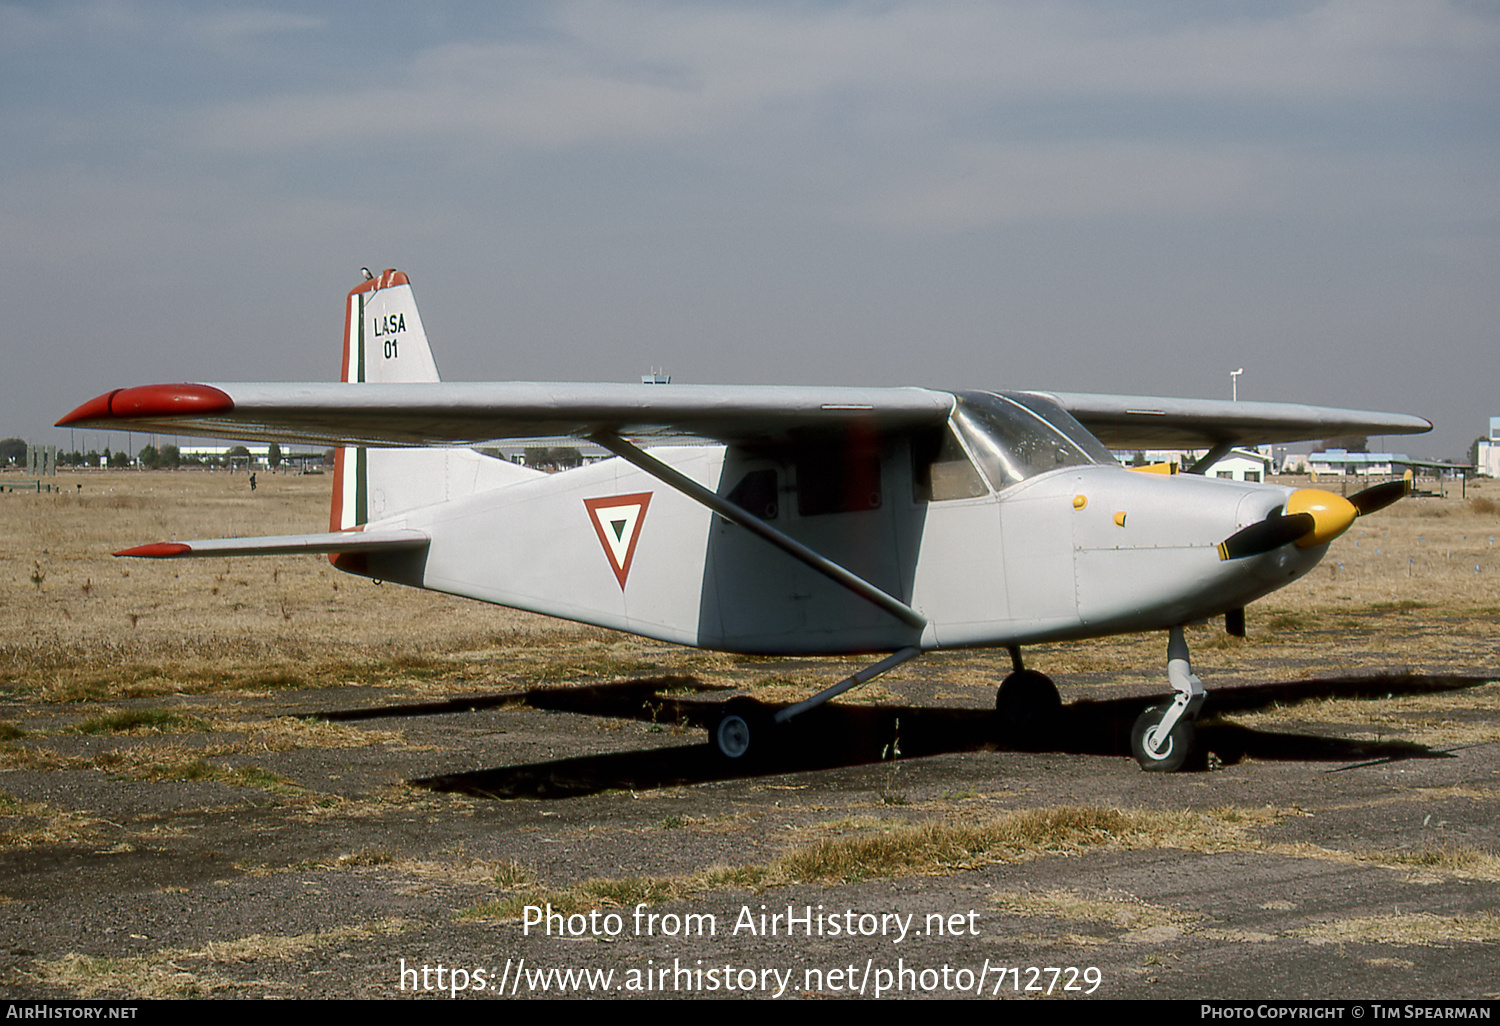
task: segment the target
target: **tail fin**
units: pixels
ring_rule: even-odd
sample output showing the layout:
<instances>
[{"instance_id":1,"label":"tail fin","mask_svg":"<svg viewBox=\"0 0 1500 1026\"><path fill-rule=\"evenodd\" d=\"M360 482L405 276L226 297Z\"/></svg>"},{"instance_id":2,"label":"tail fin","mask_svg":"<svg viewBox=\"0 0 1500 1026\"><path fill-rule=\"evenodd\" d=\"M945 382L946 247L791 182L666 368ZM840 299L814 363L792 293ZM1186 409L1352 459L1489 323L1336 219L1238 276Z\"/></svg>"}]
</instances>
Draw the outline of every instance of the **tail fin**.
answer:
<instances>
[{"instance_id":1,"label":"tail fin","mask_svg":"<svg viewBox=\"0 0 1500 1026\"><path fill-rule=\"evenodd\" d=\"M397 383L438 382L440 378L417 310L408 276L389 268L378 276L371 277L350 291L348 299L341 381L346 382Z\"/></svg>"},{"instance_id":2,"label":"tail fin","mask_svg":"<svg viewBox=\"0 0 1500 1026\"><path fill-rule=\"evenodd\" d=\"M347 531L419 507L468 495L534 476L534 471L466 449L394 449L358 447L336 450L330 530ZM406 273L389 269L370 277L348 293L341 380L350 383L422 383L440 380Z\"/></svg>"}]
</instances>

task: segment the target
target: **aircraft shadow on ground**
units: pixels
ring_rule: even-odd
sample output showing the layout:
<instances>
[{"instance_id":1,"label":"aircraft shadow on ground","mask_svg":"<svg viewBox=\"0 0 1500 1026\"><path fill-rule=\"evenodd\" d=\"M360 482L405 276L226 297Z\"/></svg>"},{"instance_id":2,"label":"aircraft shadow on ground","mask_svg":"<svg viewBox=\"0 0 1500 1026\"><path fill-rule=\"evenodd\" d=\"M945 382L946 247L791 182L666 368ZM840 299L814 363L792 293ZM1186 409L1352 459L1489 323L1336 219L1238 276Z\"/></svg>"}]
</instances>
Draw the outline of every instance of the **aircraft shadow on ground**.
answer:
<instances>
[{"instance_id":1,"label":"aircraft shadow on ground","mask_svg":"<svg viewBox=\"0 0 1500 1026\"><path fill-rule=\"evenodd\" d=\"M994 714L984 710L923 707L825 705L785 725L773 753L745 766L727 764L704 743L671 745L649 750L585 756L416 779L413 786L495 799L576 797L613 789L641 790L773 774L873 764L889 758L893 744L902 759L977 751L1029 751L1130 758L1129 733L1139 712L1163 695L1099 700L1084 699L1065 704L1057 735L1026 747L998 742ZM1227 765L1246 759L1338 763L1344 768L1422 758L1452 758L1451 753L1409 741L1350 739L1311 733L1257 730L1220 721L1219 717L1316 699L1384 697L1457 691L1484 684L1495 676L1399 675L1315 679L1220 688L1209 692L1198 734L1200 751ZM655 677L579 687L547 688L426 703L326 712L320 718L343 721L417 716L516 706L643 721L656 725L665 736L712 723L721 703L696 696L719 689L688 677Z\"/></svg>"}]
</instances>

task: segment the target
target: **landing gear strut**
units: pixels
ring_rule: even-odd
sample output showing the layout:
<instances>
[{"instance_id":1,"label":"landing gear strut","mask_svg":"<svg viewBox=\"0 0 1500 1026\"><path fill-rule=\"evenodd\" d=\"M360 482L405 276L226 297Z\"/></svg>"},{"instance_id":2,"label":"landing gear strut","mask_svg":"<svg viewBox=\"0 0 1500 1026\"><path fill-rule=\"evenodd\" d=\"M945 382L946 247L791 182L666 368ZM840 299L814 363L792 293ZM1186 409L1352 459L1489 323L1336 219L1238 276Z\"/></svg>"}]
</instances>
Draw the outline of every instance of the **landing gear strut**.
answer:
<instances>
[{"instance_id":1,"label":"landing gear strut","mask_svg":"<svg viewBox=\"0 0 1500 1026\"><path fill-rule=\"evenodd\" d=\"M915 647L907 647L798 703L775 712L755 700L745 697L735 698L726 703L710 726L709 735L710 745L716 754L733 765L744 766L768 757L776 749L778 738L784 736L784 725L793 718L824 704L838 695L870 681L891 669L921 654L921 650Z\"/></svg>"},{"instance_id":2,"label":"landing gear strut","mask_svg":"<svg viewBox=\"0 0 1500 1026\"><path fill-rule=\"evenodd\" d=\"M997 725L999 738L1003 743L1025 750L1039 750L1055 737L1061 713L1061 698L1051 679L1037 671L1024 669L1018 646L1010 646L1013 670L1002 682L997 691L996 700Z\"/></svg>"},{"instance_id":3,"label":"landing gear strut","mask_svg":"<svg viewBox=\"0 0 1500 1026\"><path fill-rule=\"evenodd\" d=\"M1144 771L1173 772L1182 769L1194 753L1196 735L1194 724L1206 694L1201 680L1192 672L1189 653L1181 625L1169 630L1168 657L1168 679L1177 693L1170 704L1149 707L1138 716L1131 733L1131 751Z\"/></svg>"}]
</instances>

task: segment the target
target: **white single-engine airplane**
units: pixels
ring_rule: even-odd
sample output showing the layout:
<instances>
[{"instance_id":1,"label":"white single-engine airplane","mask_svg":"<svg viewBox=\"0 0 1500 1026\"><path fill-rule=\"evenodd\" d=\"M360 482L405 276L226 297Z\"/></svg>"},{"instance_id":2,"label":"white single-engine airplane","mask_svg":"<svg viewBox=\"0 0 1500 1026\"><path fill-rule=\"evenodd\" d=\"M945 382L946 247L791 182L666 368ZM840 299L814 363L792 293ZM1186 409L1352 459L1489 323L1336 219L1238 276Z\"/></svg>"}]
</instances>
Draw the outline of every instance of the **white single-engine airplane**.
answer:
<instances>
[{"instance_id":1,"label":"white single-engine airplane","mask_svg":"<svg viewBox=\"0 0 1500 1026\"><path fill-rule=\"evenodd\" d=\"M76 408L60 425L337 446L330 533L158 543L118 553L151 558L328 552L341 570L697 647L756 654L889 654L863 671L775 715L749 698L728 701L710 729L711 745L736 766L772 748L779 725L927 651L984 645L1009 649L1013 670L997 689L998 723L1010 739L1023 744L1044 738L1061 707L1051 680L1022 666L1022 645L1165 629L1172 701L1143 711L1132 733L1132 753L1147 770L1176 770L1188 759L1205 690L1191 667L1182 625L1223 614L1230 633L1244 634L1244 606L1309 572L1352 521L1405 495L1406 481L1374 486L1345 499L1325 491L1208 479L1201 474L1235 445L1427 431L1431 423L1413 416L1292 405L1023 391L939 391L920 388L789 387L441 382L406 275L389 269L348 293L341 384L166 384L113 390ZM541 473L465 447L546 435L585 438L618 457L556 474ZM1185 475L1128 472L1108 449L1210 448ZM673 435L680 444L644 448Z\"/></svg>"}]
</instances>

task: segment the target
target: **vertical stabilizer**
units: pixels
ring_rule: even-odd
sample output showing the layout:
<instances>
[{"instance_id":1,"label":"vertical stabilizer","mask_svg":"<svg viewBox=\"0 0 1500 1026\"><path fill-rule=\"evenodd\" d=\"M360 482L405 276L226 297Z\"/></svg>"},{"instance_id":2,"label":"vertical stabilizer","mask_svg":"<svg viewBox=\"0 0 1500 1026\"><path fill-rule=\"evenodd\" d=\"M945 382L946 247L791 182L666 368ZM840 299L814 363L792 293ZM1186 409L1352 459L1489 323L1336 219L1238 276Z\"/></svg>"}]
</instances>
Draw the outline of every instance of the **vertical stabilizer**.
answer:
<instances>
[{"instance_id":1,"label":"vertical stabilizer","mask_svg":"<svg viewBox=\"0 0 1500 1026\"><path fill-rule=\"evenodd\" d=\"M330 520L331 531L350 530L415 508L469 495L533 476L533 472L503 460L488 457L468 449L404 449L345 447L335 452L334 492ZM347 297L341 380L348 383L422 383L440 380L407 274L389 268L352 289Z\"/></svg>"},{"instance_id":2,"label":"vertical stabilizer","mask_svg":"<svg viewBox=\"0 0 1500 1026\"><path fill-rule=\"evenodd\" d=\"M348 296L342 375L341 380L347 382L393 383L436 382L440 379L417 309L408 277L402 272L389 269L351 290Z\"/></svg>"}]
</instances>

